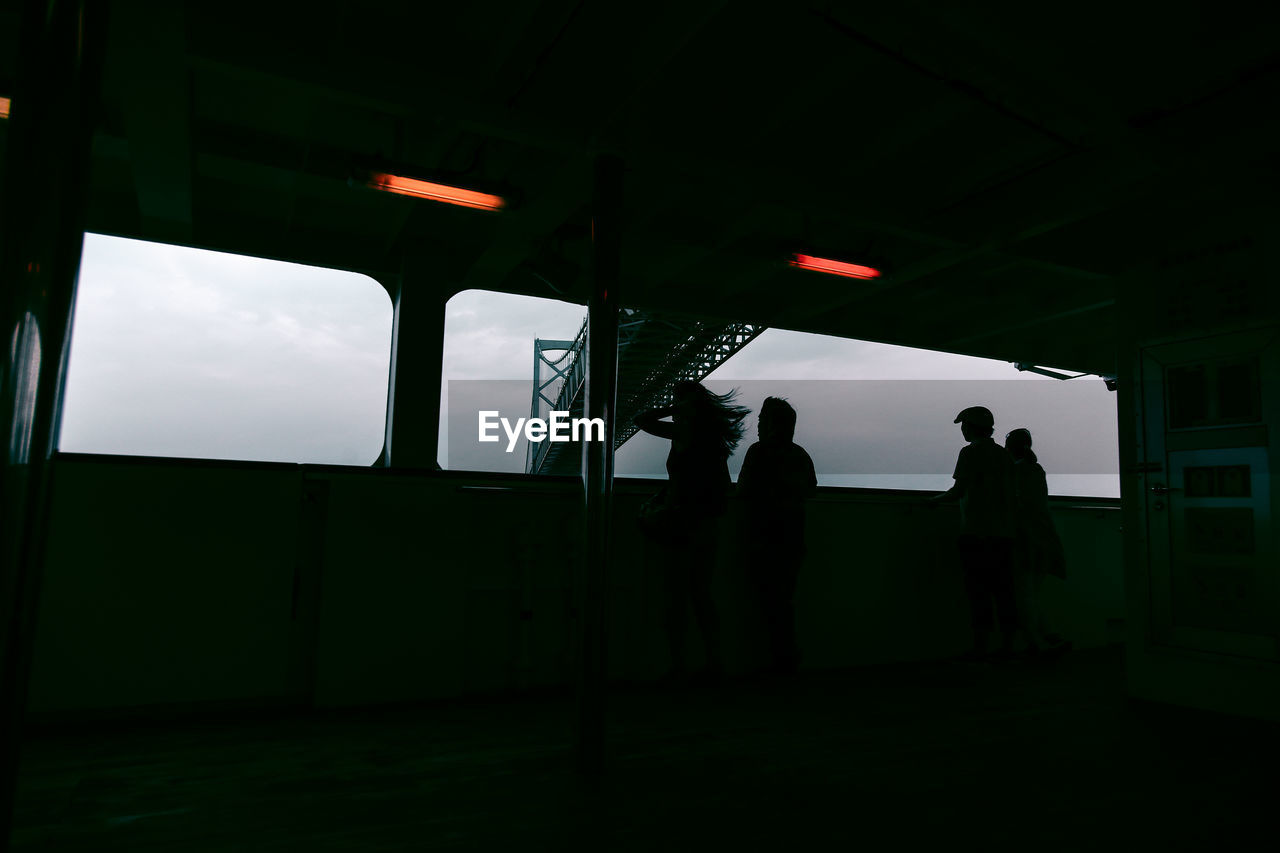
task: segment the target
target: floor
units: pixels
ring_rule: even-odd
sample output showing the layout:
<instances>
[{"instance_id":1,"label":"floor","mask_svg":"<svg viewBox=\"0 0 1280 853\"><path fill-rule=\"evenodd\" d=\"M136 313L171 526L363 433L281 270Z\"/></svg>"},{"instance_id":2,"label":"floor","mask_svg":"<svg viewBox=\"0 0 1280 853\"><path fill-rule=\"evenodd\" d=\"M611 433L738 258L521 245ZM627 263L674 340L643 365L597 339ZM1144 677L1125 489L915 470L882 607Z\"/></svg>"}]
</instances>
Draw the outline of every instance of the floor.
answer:
<instances>
[{"instance_id":1,"label":"floor","mask_svg":"<svg viewBox=\"0 0 1280 853\"><path fill-rule=\"evenodd\" d=\"M1274 725L1126 702L1119 648L1071 653L1053 664L932 664L811 673L787 682L742 681L713 688L617 690L610 698L610 770L600 784L583 784L573 771L572 702L559 696L464 702L408 709L45 732L32 737L24 756L13 849L21 851L581 850L861 849L1108 850L1277 850L1274 818L1280 799L1280 729Z\"/></svg>"}]
</instances>

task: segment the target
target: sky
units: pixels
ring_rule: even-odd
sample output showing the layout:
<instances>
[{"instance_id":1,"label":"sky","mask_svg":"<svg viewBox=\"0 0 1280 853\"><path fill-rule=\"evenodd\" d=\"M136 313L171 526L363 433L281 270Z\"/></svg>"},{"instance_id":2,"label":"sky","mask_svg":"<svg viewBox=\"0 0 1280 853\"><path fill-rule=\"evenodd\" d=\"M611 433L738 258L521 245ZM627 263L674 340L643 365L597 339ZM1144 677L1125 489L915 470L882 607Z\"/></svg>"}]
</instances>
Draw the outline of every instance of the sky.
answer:
<instances>
[{"instance_id":1,"label":"sky","mask_svg":"<svg viewBox=\"0 0 1280 853\"><path fill-rule=\"evenodd\" d=\"M76 303L60 447L61 451L359 465L372 465L382 451L393 309L384 288L359 274L87 234ZM1096 377L1062 381L1030 376L1003 362L771 329L720 366L706 381L716 391L738 388L741 403L755 410L767 395L787 396L799 413L796 440L810 451L823 484L932 489L946 488L962 440L952 418L965 405L985 404L997 414L997 438L1018 425L1030 428L1054 493L1118 496L1115 400ZM441 464L447 468L523 472L526 443L505 454L506 443L480 445L476 440L476 411L493 408L512 421L530 414L534 338L573 339L586 316L583 306L525 296L469 291L456 295L447 305L442 384ZM620 476L663 477L667 442L640 433L619 450L615 465ZM735 473L755 433L755 416L730 468Z\"/></svg>"},{"instance_id":2,"label":"sky","mask_svg":"<svg viewBox=\"0 0 1280 853\"><path fill-rule=\"evenodd\" d=\"M956 455L964 443L953 417L968 405L987 405L996 415L996 439L1017 426L1030 429L1053 493L1113 497L1119 495L1115 397L1096 376L1064 381L1017 371L1010 363L770 328L715 370L705 382L718 393L738 388L740 402L755 411L766 395L785 396L798 411L796 441L810 452L823 485L939 490L949 488ZM479 409L495 409L511 422L530 415L533 338L572 340L586 315L582 306L524 296L469 291L455 295L447 307L440 459L444 468L523 472L527 450L523 440L508 454L506 438L494 445L477 442ZM615 463L618 476L663 477L668 445L666 441L640 433L619 449ZM750 417L748 434L729 464L734 476L755 433L755 417Z\"/></svg>"},{"instance_id":3,"label":"sky","mask_svg":"<svg viewBox=\"0 0 1280 853\"><path fill-rule=\"evenodd\" d=\"M75 452L364 465L373 464L383 448L393 305L380 284L363 275L181 247L90 234L86 236L77 292L59 450Z\"/></svg>"}]
</instances>

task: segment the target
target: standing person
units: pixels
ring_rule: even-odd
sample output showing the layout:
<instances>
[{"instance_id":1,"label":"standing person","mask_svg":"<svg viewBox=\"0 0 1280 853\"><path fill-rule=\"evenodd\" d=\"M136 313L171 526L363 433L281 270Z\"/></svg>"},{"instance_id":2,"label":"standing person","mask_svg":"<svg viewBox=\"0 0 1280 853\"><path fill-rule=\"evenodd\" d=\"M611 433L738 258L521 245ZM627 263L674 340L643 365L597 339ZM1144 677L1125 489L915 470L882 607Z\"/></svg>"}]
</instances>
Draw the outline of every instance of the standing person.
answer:
<instances>
[{"instance_id":1,"label":"standing person","mask_svg":"<svg viewBox=\"0 0 1280 853\"><path fill-rule=\"evenodd\" d=\"M670 681L679 682L687 678L686 602L691 603L705 645L708 680L717 681L723 673L718 621L712 597L712 579L716 558L717 519L724 513L732 483L726 462L744 435L743 421L750 411L734 404L735 392L717 396L696 381L681 381L674 386L672 406L642 412L633 421L641 430L672 441L666 464L669 479L666 488L642 510L642 526L665 550L667 598L666 624L671 653Z\"/></svg>"},{"instance_id":2,"label":"standing person","mask_svg":"<svg viewBox=\"0 0 1280 853\"><path fill-rule=\"evenodd\" d=\"M1014 564L1014 578L1021 620L1035 651L1061 652L1070 647L1062 638L1048 630L1040 600L1042 582L1046 574L1065 579L1066 572L1064 551L1050 514L1046 474L1032 449L1032 437L1028 429L1019 428L1007 433L1004 447L1014 461L1016 538Z\"/></svg>"},{"instance_id":3,"label":"standing person","mask_svg":"<svg viewBox=\"0 0 1280 853\"><path fill-rule=\"evenodd\" d=\"M792 674L798 669L799 651L795 633L794 599L799 571L805 551L804 534L804 501L816 491L817 481L813 463L807 452L793 441L796 419L795 409L782 398L768 397L761 406L758 425L759 440L748 449L738 480L739 491L747 504L747 527L745 541L751 575L768 631L772 655L771 670L777 674Z\"/></svg>"},{"instance_id":4,"label":"standing person","mask_svg":"<svg viewBox=\"0 0 1280 853\"><path fill-rule=\"evenodd\" d=\"M1003 643L995 658L1012 658L1014 635L1018 627L1012 573L1014 535L1014 473L1012 460L1007 451L993 440L994 418L990 410L979 405L962 410L954 422L960 424L967 446L961 449L953 476L955 484L951 489L929 500L937 502L959 499L961 511L961 531L957 542L971 613L975 648L963 657L967 659L982 659L990 656L989 639L998 618Z\"/></svg>"}]
</instances>

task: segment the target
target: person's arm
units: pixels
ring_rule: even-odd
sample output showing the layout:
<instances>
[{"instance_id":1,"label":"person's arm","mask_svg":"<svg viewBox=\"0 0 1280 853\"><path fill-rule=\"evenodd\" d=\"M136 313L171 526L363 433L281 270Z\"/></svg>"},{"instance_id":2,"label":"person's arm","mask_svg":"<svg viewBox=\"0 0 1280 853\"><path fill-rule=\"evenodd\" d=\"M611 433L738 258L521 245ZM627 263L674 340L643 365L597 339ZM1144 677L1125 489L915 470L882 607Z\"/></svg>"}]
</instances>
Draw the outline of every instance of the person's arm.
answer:
<instances>
[{"instance_id":1,"label":"person's arm","mask_svg":"<svg viewBox=\"0 0 1280 853\"><path fill-rule=\"evenodd\" d=\"M806 474L806 480L804 492L804 498L812 497L816 492L817 485L816 470L814 465L812 459L807 452L802 450L804 460L807 467Z\"/></svg>"},{"instance_id":2,"label":"person's arm","mask_svg":"<svg viewBox=\"0 0 1280 853\"><path fill-rule=\"evenodd\" d=\"M942 503L960 499L965 493L968 480L968 470L969 466L965 448L961 452L957 460L957 464L953 475L954 483L952 487L946 491L925 500L929 503Z\"/></svg>"},{"instance_id":3,"label":"person's arm","mask_svg":"<svg viewBox=\"0 0 1280 853\"><path fill-rule=\"evenodd\" d=\"M742 467L739 473L737 483L737 493L744 495L750 495L754 487L757 475L756 470L756 463L758 458L757 449L757 444L752 444L745 455Z\"/></svg>"},{"instance_id":4,"label":"person's arm","mask_svg":"<svg viewBox=\"0 0 1280 853\"><path fill-rule=\"evenodd\" d=\"M746 456L742 457L742 468L737 475L737 493L744 494L750 492L751 486L751 480L755 480L755 443L746 449Z\"/></svg>"},{"instance_id":5,"label":"person's arm","mask_svg":"<svg viewBox=\"0 0 1280 853\"><path fill-rule=\"evenodd\" d=\"M1032 488L1033 492L1032 496L1037 503L1047 507L1049 495L1047 483L1047 475L1042 466L1038 463L1034 463Z\"/></svg>"},{"instance_id":6,"label":"person's arm","mask_svg":"<svg viewBox=\"0 0 1280 853\"><path fill-rule=\"evenodd\" d=\"M957 480L949 490L942 492L927 499L927 501L935 503L941 503L956 500L962 497L965 491L965 481L961 480Z\"/></svg>"},{"instance_id":7,"label":"person's arm","mask_svg":"<svg viewBox=\"0 0 1280 853\"><path fill-rule=\"evenodd\" d=\"M675 435L675 424L661 419L673 415L674 407L668 406L644 411L634 417L633 422L637 427L643 431L661 438L673 439Z\"/></svg>"}]
</instances>

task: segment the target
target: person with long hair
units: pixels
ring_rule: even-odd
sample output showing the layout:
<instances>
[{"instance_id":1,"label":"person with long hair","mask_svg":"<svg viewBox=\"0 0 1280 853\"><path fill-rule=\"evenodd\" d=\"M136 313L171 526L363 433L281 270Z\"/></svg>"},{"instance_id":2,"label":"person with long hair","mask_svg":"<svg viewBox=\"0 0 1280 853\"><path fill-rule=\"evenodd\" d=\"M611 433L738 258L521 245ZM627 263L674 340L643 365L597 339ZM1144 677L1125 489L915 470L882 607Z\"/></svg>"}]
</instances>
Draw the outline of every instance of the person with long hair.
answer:
<instances>
[{"instance_id":1,"label":"person with long hair","mask_svg":"<svg viewBox=\"0 0 1280 853\"><path fill-rule=\"evenodd\" d=\"M1041 603L1041 587L1046 574L1065 580L1066 570L1064 551L1050 514L1046 474L1032 448L1032 436L1027 428L1019 428L1008 432L1004 447L1014 461L1015 485L1015 517L1017 524L1017 536L1014 554L1014 579L1019 613L1033 653L1057 653L1070 648L1070 644L1049 629Z\"/></svg>"},{"instance_id":2,"label":"person with long hair","mask_svg":"<svg viewBox=\"0 0 1280 853\"><path fill-rule=\"evenodd\" d=\"M687 678L686 603L691 603L705 647L708 680L718 680L723 673L718 620L712 596L712 580L716 559L717 520L725 511L732 484L727 462L745 433L743 421L751 411L735 404L736 390L719 396L698 382L685 380L674 385L671 405L649 410L636 416L633 422L643 431L672 442L666 462L669 483L642 511L641 524L646 533L663 547L667 590L666 625L671 657L670 682L682 682Z\"/></svg>"}]
</instances>

